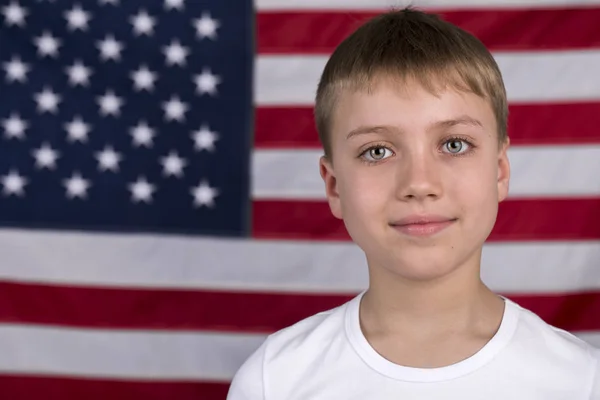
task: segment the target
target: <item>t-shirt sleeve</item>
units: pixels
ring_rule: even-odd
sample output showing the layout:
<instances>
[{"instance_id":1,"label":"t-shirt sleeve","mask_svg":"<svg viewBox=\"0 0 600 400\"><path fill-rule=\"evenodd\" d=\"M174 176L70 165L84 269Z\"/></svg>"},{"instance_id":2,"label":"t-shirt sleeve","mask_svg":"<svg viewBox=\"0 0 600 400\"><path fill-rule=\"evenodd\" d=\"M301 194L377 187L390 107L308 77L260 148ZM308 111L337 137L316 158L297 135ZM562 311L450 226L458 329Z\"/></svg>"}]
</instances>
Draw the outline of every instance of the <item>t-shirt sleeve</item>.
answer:
<instances>
[{"instance_id":1,"label":"t-shirt sleeve","mask_svg":"<svg viewBox=\"0 0 600 400\"><path fill-rule=\"evenodd\" d=\"M227 400L265 400L264 375L264 355L266 347L266 340L242 365L236 373L233 378L228 391Z\"/></svg>"},{"instance_id":2,"label":"t-shirt sleeve","mask_svg":"<svg viewBox=\"0 0 600 400\"><path fill-rule=\"evenodd\" d=\"M593 349L592 354L595 361L595 373L593 377L592 385L592 389L591 393L590 400L600 400L600 349Z\"/></svg>"}]
</instances>

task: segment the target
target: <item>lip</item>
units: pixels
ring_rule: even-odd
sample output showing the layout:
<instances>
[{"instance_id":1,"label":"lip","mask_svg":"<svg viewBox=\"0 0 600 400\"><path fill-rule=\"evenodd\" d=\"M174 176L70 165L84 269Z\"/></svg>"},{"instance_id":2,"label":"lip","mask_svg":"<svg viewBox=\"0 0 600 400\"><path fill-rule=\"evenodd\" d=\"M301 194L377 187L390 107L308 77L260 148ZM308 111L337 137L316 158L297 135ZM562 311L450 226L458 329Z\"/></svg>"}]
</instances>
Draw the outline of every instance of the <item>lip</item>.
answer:
<instances>
[{"instance_id":1,"label":"lip","mask_svg":"<svg viewBox=\"0 0 600 400\"><path fill-rule=\"evenodd\" d=\"M445 229L451 225L456 221L456 218L452 218L438 215L411 215L389 224L395 229L410 236L416 236L420 237L433 235Z\"/></svg>"}]
</instances>

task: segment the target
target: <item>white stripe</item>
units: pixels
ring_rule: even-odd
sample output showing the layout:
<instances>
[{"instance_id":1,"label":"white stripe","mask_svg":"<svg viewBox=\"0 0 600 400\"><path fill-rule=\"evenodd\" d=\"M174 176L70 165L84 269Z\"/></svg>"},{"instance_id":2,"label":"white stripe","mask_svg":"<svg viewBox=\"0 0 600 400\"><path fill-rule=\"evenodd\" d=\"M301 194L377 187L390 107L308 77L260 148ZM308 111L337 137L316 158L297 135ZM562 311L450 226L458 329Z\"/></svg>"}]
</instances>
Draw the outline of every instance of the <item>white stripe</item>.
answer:
<instances>
[{"instance_id":1,"label":"white stripe","mask_svg":"<svg viewBox=\"0 0 600 400\"><path fill-rule=\"evenodd\" d=\"M509 150L509 158L511 167L510 198L537 196L566 197L576 196L580 197L600 195L600 180L597 173L600 169L600 145L575 145L571 146L516 146Z\"/></svg>"},{"instance_id":2,"label":"white stripe","mask_svg":"<svg viewBox=\"0 0 600 400\"><path fill-rule=\"evenodd\" d=\"M163 380L218 381L228 384L242 364L265 340L266 335L241 334L237 335L222 333L216 334L198 333L114 331L66 329L17 325L9 326L0 326L0 373L15 375L47 375L86 378L130 379L159 381ZM600 346L600 332L573 333L594 346Z\"/></svg>"},{"instance_id":3,"label":"white stripe","mask_svg":"<svg viewBox=\"0 0 600 400\"><path fill-rule=\"evenodd\" d=\"M549 196L553 197L570 196L600 196L600 180L597 173L600 169L600 145L583 145L581 146L524 146L514 147L509 150L509 158L511 165L510 197ZM256 199L325 199L324 184L318 170L318 161L323 152L316 149L303 149L281 150L261 149L254 152L252 163L252 196Z\"/></svg>"},{"instance_id":4,"label":"white stripe","mask_svg":"<svg viewBox=\"0 0 600 400\"><path fill-rule=\"evenodd\" d=\"M252 351L259 347L264 339L263 335L248 335L221 333L147 332L107 330L81 330L50 327L15 325L1 325L0 330L0 372L63 375L86 377L118 378L164 380L168 379L229 381L235 372Z\"/></svg>"},{"instance_id":5,"label":"white stripe","mask_svg":"<svg viewBox=\"0 0 600 400\"><path fill-rule=\"evenodd\" d=\"M600 289L600 269L597 264L600 259L600 241L591 242L559 242L487 243L484 247L481 272L482 280L493 290L498 292L518 294L539 293L562 293Z\"/></svg>"},{"instance_id":6,"label":"white stripe","mask_svg":"<svg viewBox=\"0 0 600 400\"><path fill-rule=\"evenodd\" d=\"M600 100L600 79L596 71L600 71L600 51L589 51L569 51L506 53L496 53L495 57L503 74L509 100L513 103L524 102L547 102L561 100ZM286 105L312 105L318 81L327 60L327 56L261 55L257 61L255 77L256 94L255 101L259 106Z\"/></svg>"},{"instance_id":7,"label":"white stripe","mask_svg":"<svg viewBox=\"0 0 600 400\"><path fill-rule=\"evenodd\" d=\"M356 293L364 289L368 282L367 269L362 251L352 243L264 241L106 234L62 233L5 230L0 232L0 280L92 286L147 288L217 289L232 290L332 293ZM489 243L484 247L482 275L485 282L494 290L505 293L532 293L565 292L600 289L600 242Z\"/></svg>"},{"instance_id":8,"label":"white stripe","mask_svg":"<svg viewBox=\"0 0 600 400\"><path fill-rule=\"evenodd\" d=\"M600 350L600 332L596 332L592 331L593 332L575 332L576 336L589 343L594 347L595 347Z\"/></svg>"},{"instance_id":9,"label":"white stripe","mask_svg":"<svg viewBox=\"0 0 600 400\"><path fill-rule=\"evenodd\" d=\"M380 9L388 9L392 7L398 8L413 5L420 8L451 9L456 9L475 8L479 9L492 8L528 8L559 7L594 6L600 4L600 0L255 0L255 5L259 11L284 10L323 10L338 9L342 10L365 9L369 10Z\"/></svg>"}]
</instances>

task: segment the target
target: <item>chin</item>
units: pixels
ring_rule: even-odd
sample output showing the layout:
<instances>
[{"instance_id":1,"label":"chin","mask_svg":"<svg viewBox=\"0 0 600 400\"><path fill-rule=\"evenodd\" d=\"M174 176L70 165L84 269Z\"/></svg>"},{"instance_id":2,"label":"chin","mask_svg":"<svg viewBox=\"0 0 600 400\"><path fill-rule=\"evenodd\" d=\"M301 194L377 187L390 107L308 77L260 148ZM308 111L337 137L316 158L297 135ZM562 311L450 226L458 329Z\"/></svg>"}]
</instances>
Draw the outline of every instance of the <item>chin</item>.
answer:
<instances>
[{"instance_id":1,"label":"chin","mask_svg":"<svg viewBox=\"0 0 600 400\"><path fill-rule=\"evenodd\" d=\"M418 248L408 249L402 249L383 259L373 261L372 265L376 265L394 275L406 280L422 282L435 280L451 274L462 266L469 257L465 255L461 256L454 250L440 246L439 248L422 249Z\"/></svg>"},{"instance_id":2,"label":"chin","mask_svg":"<svg viewBox=\"0 0 600 400\"><path fill-rule=\"evenodd\" d=\"M414 259L409 262L398 262L386 268L387 269L394 274L406 280L422 282L436 280L450 274L458 268L456 265L451 264L447 261L444 263L423 263L415 264Z\"/></svg>"}]
</instances>

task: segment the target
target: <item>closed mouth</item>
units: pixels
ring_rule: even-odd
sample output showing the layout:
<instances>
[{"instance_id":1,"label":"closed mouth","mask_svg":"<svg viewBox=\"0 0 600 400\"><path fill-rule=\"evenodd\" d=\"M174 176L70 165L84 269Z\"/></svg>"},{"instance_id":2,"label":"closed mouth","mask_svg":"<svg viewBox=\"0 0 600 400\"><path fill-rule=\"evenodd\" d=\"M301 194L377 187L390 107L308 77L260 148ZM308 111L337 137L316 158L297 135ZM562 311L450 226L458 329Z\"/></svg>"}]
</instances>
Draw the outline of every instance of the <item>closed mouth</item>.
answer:
<instances>
[{"instance_id":1,"label":"closed mouth","mask_svg":"<svg viewBox=\"0 0 600 400\"><path fill-rule=\"evenodd\" d=\"M442 231L457 221L457 218L416 218L418 219L413 219L401 221L398 223L389 224L394 228L402 233L412 236L430 236Z\"/></svg>"}]
</instances>

